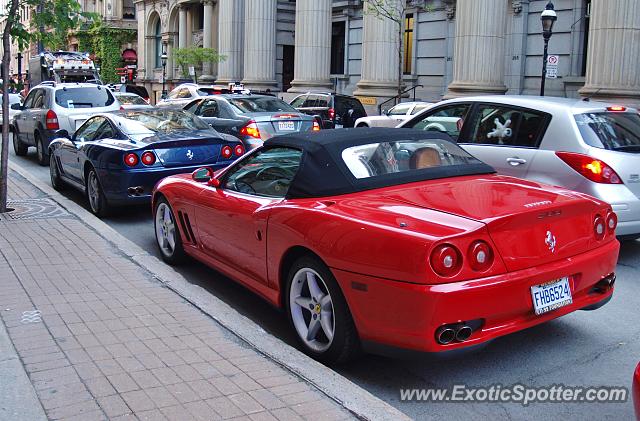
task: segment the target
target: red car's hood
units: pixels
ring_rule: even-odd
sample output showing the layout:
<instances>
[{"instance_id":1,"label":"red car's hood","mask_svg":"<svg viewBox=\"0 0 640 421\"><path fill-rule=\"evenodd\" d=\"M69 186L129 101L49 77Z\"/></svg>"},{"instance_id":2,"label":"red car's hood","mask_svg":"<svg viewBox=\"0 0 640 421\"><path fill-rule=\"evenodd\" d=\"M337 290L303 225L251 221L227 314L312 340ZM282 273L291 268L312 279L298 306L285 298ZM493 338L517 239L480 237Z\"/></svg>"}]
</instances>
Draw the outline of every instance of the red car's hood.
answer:
<instances>
[{"instance_id":1,"label":"red car's hood","mask_svg":"<svg viewBox=\"0 0 640 421\"><path fill-rule=\"evenodd\" d=\"M638 364L635 371L632 389L633 400L636 414L636 418L640 421L640 364Z\"/></svg>"},{"instance_id":2,"label":"red car's hood","mask_svg":"<svg viewBox=\"0 0 640 421\"><path fill-rule=\"evenodd\" d=\"M603 203L590 197L548 186L504 176L489 175L480 177L476 176L460 177L409 185L387 191L382 196L419 207L432 209L486 223L490 235L509 270L517 270L581 253L596 246L593 230L593 222L597 211L603 207Z\"/></svg>"}]
</instances>

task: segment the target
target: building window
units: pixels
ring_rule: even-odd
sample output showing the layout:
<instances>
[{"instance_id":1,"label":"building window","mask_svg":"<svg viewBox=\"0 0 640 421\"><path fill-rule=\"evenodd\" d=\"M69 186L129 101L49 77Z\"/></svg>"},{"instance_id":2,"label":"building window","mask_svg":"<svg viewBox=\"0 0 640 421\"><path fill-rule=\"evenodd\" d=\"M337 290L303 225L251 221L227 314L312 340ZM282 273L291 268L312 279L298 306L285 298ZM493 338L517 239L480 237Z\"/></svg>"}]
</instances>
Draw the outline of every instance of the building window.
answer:
<instances>
[{"instance_id":1,"label":"building window","mask_svg":"<svg viewBox=\"0 0 640 421\"><path fill-rule=\"evenodd\" d=\"M123 13L122 18L125 19L135 19L135 8L133 0L123 0Z\"/></svg>"},{"instance_id":2,"label":"building window","mask_svg":"<svg viewBox=\"0 0 640 421\"><path fill-rule=\"evenodd\" d=\"M346 23L343 21L339 22L334 22L332 25L331 56L330 73L333 74L344 74L345 50L345 39Z\"/></svg>"},{"instance_id":3,"label":"building window","mask_svg":"<svg viewBox=\"0 0 640 421\"><path fill-rule=\"evenodd\" d=\"M198 8L194 31L195 30L202 30L204 26L204 5L205 4L201 3Z\"/></svg>"},{"instance_id":4,"label":"building window","mask_svg":"<svg viewBox=\"0 0 640 421\"><path fill-rule=\"evenodd\" d=\"M154 39L155 43L155 68L159 68L162 67L162 62L161 58L162 52L162 46L161 25L161 21L158 19L157 23L156 23Z\"/></svg>"},{"instance_id":5,"label":"building window","mask_svg":"<svg viewBox=\"0 0 640 421\"><path fill-rule=\"evenodd\" d=\"M412 72L413 43L414 18L413 14L407 14L405 18L405 28L403 38L404 53L403 70L403 74L411 74Z\"/></svg>"},{"instance_id":6,"label":"building window","mask_svg":"<svg viewBox=\"0 0 640 421\"><path fill-rule=\"evenodd\" d=\"M581 76L585 76L586 74L587 61L588 47L589 36L590 22L591 4L591 0L585 0L584 25L584 35L583 52L582 61Z\"/></svg>"}]
</instances>

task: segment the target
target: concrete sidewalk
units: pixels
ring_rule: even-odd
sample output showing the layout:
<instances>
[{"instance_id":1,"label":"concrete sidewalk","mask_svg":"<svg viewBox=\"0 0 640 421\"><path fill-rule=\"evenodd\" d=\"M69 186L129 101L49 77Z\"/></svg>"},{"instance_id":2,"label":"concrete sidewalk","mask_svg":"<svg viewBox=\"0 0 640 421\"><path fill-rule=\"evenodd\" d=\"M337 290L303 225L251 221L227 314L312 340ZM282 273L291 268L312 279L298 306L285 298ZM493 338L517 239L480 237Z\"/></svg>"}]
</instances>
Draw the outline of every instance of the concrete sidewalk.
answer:
<instances>
[{"instance_id":1,"label":"concrete sidewalk","mask_svg":"<svg viewBox=\"0 0 640 421\"><path fill-rule=\"evenodd\" d=\"M160 282L78 218L68 212L15 172L10 172L9 196L14 212L0 215L0 317L48 419L179 420L205 420L239 418L258 420L333 419L351 419L353 414L301 378L260 353ZM0 383L6 384L8 379L0 377Z\"/></svg>"}]
</instances>

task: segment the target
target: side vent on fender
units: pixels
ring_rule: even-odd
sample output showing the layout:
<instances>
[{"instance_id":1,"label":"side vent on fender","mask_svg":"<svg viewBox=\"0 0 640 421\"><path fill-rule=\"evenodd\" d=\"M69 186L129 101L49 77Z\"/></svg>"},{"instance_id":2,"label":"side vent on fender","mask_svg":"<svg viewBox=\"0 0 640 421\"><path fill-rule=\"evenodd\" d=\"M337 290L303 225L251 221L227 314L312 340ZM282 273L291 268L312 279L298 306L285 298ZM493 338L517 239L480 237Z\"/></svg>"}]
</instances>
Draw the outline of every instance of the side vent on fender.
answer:
<instances>
[{"instance_id":1,"label":"side vent on fender","mask_svg":"<svg viewBox=\"0 0 640 421\"><path fill-rule=\"evenodd\" d=\"M178 211L178 216L181 228L183 233L186 240L194 245L198 245L190 223L189 219L188 214L184 213L184 214L180 211Z\"/></svg>"}]
</instances>

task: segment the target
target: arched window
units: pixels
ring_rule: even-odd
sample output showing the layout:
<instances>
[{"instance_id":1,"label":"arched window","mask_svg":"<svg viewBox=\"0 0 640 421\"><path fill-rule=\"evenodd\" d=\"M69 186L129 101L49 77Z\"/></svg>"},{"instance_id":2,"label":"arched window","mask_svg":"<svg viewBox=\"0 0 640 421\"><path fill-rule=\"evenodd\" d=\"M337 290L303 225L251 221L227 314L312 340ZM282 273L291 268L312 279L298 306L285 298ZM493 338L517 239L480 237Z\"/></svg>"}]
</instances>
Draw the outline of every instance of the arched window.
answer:
<instances>
[{"instance_id":1,"label":"arched window","mask_svg":"<svg viewBox=\"0 0 640 421\"><path fill-rule=\"evenodd\" d=\"M162 43L161 26L161 22L158 18L155 29L155 33L154 37L155 39L155 68L159 68L162 67L162 62L161 58L162 52Z\"/></svg>"}]
</instances>

